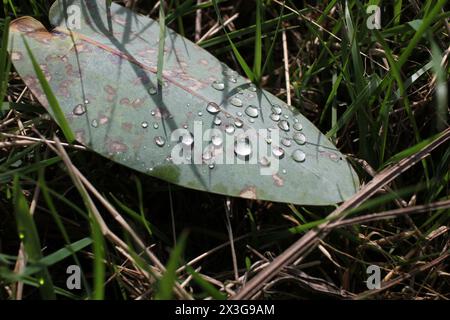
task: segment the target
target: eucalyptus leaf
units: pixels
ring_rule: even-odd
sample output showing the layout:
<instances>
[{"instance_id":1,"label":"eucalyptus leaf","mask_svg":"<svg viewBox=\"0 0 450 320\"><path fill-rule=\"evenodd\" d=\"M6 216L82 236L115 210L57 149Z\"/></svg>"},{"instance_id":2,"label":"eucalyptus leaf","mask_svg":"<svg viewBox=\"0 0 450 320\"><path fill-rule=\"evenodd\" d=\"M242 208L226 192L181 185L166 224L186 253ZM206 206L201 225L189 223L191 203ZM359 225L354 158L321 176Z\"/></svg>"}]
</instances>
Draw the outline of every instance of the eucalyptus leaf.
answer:
<instances>
[{"instance_id":1,"label":"eucalyptus leaf","mask_svg":"<svg viewBox=\"0 0 450 320\"><path fill-rule=\"evenodd\" d=\"M38 100L54 115L35 73L24 43L24 38L42 70L77 140L99 154L131 168L185 187L232 196L309 205L327 205L342 202L354 193L359 186L358 178L344 155L309 121L296 110L268 92L258 88L203 49L167 27L165 35L163 64L161 83L157 82L159 37L160 26L157 22L113 3L107 7L104 1L67 0L55 2L50 11L50 21L55 28L50 32L39 22L29 16L17 19L11 23L10 53L14 66Z\"/></svg>"}]
</instances>

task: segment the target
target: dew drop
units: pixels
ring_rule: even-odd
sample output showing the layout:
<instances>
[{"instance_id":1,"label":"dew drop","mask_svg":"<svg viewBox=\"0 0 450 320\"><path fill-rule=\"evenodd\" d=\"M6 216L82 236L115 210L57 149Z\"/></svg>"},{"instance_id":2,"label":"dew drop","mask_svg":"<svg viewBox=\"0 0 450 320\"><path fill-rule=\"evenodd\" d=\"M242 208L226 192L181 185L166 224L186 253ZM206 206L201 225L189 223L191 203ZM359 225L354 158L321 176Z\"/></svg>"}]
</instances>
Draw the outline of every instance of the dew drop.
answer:
<instances>
[{"instance_id":1,"label":"dew drop","mask_svg":"<svg viewBox=\"0 0 450 320\"><path fill-rule=\"evenodd\" d=\"M290 127L289 122L285 120L281 120L278 124L278 126L281 130L285 131L289 131Z\"/></svg>"},{"instance_id":2,"label":"dew drop","mask_svg":"<svg viewBox=\"0 0 450 320\"><path fill-rule=\"evenodd\" d=\"M306 142L306 136L302 133L298 132L294 134L293 138L296 143L300 145L304 145Z\"/></svg>"},{"instance_id":3,"label":"dew drop","mask_svg":"<svg viewBox=\"0 0 450 320\"><path fill-rule=\"evenodd\" d=\"M281 142L284 146L289 147L292 145L292 140L289 138L283 138L282 137Z\"/></svg>"},{"instance_id":4,"label":"dew drop","mask_svg":"<svg viewBox=\"0 0 450 320\"><path fill-rule=\"evenodd\" d=\"M213 102L209 102L207 106L207 108L206 108L209 113L214 115L220 112L221 111L219 106L215 103Z\"/></svg>"},{"instance_id":5,"label":"dew drop","mask_svg":"<svg viewBox=\"0 0 450 320\"><path fill-rule=\"evenodd\" d=\"M254 123L255 121L255 119L254 118L250 118L249 121L250 123Z\"/></svg>"},{"instance_id":6,"label":"dew drop","mask_svg":"<svg viewBox=\"0 0 450 320\"><path fill-rule=\"evenodd\" d=\"M248 89L253 92L256 92L257 90L256 86L253 84L251 84Z\"/></svg>"},{"instance_id":7,"label":"dew drop","mask_svg":"<svg viewBox=\"0 0 450 320\"><path fill-rule=\"evenodd\" d=\"M85 105L89 104L91 102L87 99L85 99L84 102Z\"/></svg>"},{"instance_id":8,"label":"dew drop","mask_svg":"<svg viewBox=\"0 0 450 320\"><path fill-rule=\"evenodd\" d=\"M243 115L243 113L242 112L238 112L235 114L239 117L242 117Z\"/></svg>"},{"instance_id":9,"label":"dew drop","mask_svg":"<svg viewBox=\"0 0 450 320\"><path fill-rule=\"evenodd\" d=\"M281 107L278 105L273 105L271 109L273 114L280 115L281 115L282 111Z\"/></svg>"},{"instance_id":10,"label":"dew drop","mask_svg":"<svg viewBox=\"0 0 450 320\"><path fill-rule=\"evenodd\" d=\"M86 112L86 108L82 104L78 104L73 110L73 114L78 116L82 115Z\"/></svg>"},{"instance_id":11,"label":"dew drop","mask_svg":"<svg viewBox=\"0 0 450 320\"><path fill-rule=\"evenodd\" d=\"M230 82L235 83L237 82L237 78L233 76L230 76L228 79Z\"/></svg>"},{"instance_id":12,"label":"dew drop","mask_svg":"<svg viewBox=\"0 0 450 320\"><path fill-rule=\"evenodd\" d=\"M151 95L155 95L157 92L156 88L152 86L153 87L151 87L148 89L148 93Z\"/></svg>"},{"instance_id":13,"label":"dew drop","mask_svg":"<svg viewBox=\"0 0 450 320\"><path fill-rule=\"evenodd\" d=\"M280 159L284 157L285 152L283 151L285 150L279 147L274 147L272 150L272 154L276 157Z\"/></svg>"},{"instance_id":14,"label":"dew drop","mask_svg":"<svg viewBox=\"0 0 450 320\"><path fill-rule=\"evenodd\" d=\"M234 150L236 154L240 157L244 157L244 158L250 155L252 151L252 149L248 139L242 139L235 142L235 148Z\"/></svg>"},{"instance_id":15,"label":"dew drop","mask_svg":"<svg viewBox=\"0 0 450 320\"><path fill-rule=\"evenodd\" d=\"M231 124L230 124L226 126L225 129L226 133L231 134L233 134L235 130L235 127Z\"/></svg>"},{"instance_id":16,"label":"dew drop","mask_svg":"<svg viewBox=\"0 0 450 320\"><path fill-rule=\"evenodd\" d=\"M183 135L181 139L182 144L184 144L186 146L190 146L194 143L194 139L191 133L187 133Z\"/></svg>"},{"instance_id":17,"label":"dew drop","mask_svg":"<svg viewBox=\"0 0 450 320\"><path fill-rule=\"evenodd\" d=\"M156 114L156 112L152 110L151 113L152 116L155 116Z\"/></svg>"},{"instance_id":18,"label":"dew drop","mask_svg":"<svg viewBox=\"0 0 450 320\"><path fill-rule=\"evenodd\" d=\"M242 107L243 105L243 104L242 100L236 97L234 97L230 99L230 103L234 106L238 107Z\"/></svg>"},{"instance_id":19,"label":"dew drop","mask_svg":"<svg viewBox=\"0 0 450 320\"><path fill-rule=\"evenodd\" d=\"M270 118L271 120L276 122L280 120L280 115L279 115L272 113L270 116Z\"/></svg>"},{"instance_id":20,"label":"dew drop","mask_svg":"<svg viewBox=\"0 0 450 320\"><path fill-rule=\"evenodd\" d=\"M285 114L283 115L285 119L289 119L289 115Z\"/></svg>"},{"instance_id":21,"label":"dew drop","mask_svg":"<svg viewBox=\"0 0 450 320\"><path fill-rule=\"evenodd\" d=\"M242 120L238 119L236 119L234 123L237 128L242 128L244 123L243 122Z\"/></svg>"},{"instance_id":22,"label":"dew drop","mask_svg":"<svg viewBox=\"0 0 450 320\"><path fill-rule=\"evenodd\" d=\"M224 83L216 80L216 81L213 82L212 85L213 88L220 91L224 90L225 86Z\"/></svg>"},{"instance_id":23,"label":"dew drop","mask_svg":"<svg viewBox=\"0 0 450 320\"><path fill-rule=\"evenodd\" d=\"M303 128L302 124L298 122L295 122L293 126L294 130L299 131L301 131ZM299 121L296 119L295 119L295 120Z\"/></svg>"},{"instance_id":24,"label":"dew drop","mask_svg":"<svg viewBox=\"0 0 450 320\"><path fill-rule=\"evenodd\" d=\"M201 117L203 114L200 110L198 113L198 117L199 115Z\"/></svg>"},{"instance_id":25,"label":"dew drop","mask_svg":"<svg viewBox=\"0 0 450 320\"><path fill-rule=\"evenodd\" d=\"M306 158L306 156L304 152L299 149L298 149L293 152L292 157L296 162L304 162Z\"/></svg>"},{"instance_id":26,"label":"dew drop","mask_svg":"<svg viewBox=\"0 0 450 320\"><path fill-rule=\"evenodd\" d=\"M148 122L144 121L141 123L141 127L145 129L148 128L149 125Z\"/></svg>"},{"instance_id":27,"label":"dew drop","mask_svg":"<svg viewBox=\"0 0 450 320\"><path fill-rule=\"evenodd\" d=\"M220 117L215 117L214 122L214 124L218 126L222 124L222 121Z\"/></svg>"},{"instance_id":28,"label":"dew drop","mask_svg":"<svg viewBox=\"0 0 450 320\"><path fill-rule=\"evenodd\" d=\"M287 170L286 169L282 169L282 173L285 174L287 174Z\"/></svg>"},{"instance_id":29,"label":"dew drop","mask_svg":"<svg viewBox=\"0 0 450 320\"><path fill-rule=\"evenodd\" d=\"M158 129L159 128L159 124L158 123L154 123L153 126L154 129Z\"/></svg>"},{"instance_id":30,"label":"dew drop","mask_svg":"<svg viewBox=\"0 0 450 320\"><path fill-rule=\"evenodd\" d=\"M165 145L165 139L163 137L159 136L156 136L154 140L157 146L162 147Z\"/></svg>"},{"instance_id":31,"label":"dew drop","mask_svg":"<svg viewBox=\"0 0 450 320\"><path fill-rule=\"evenodd\" d=\"M212 162L208 165L208 168L212 170L213 169L215 168L215 164L216 163Z\"/></svg>"},{"instance_id":32,"label":"dew drop","mask_svg":"<svg viewBox=\"0 0 450 320\"><path fill-rule=\"evenodd\" d=\"M98 126L98 120L94 119L93 119L91 123L91 126L95 128L99 127Z\"/></svg>"},{"instance_id":33,"label":"dew drop","mask_svg":"<svg viewBox=\"0 0 450 320\"><path fill-rule=\"evenodd\" d=\"M264 167L266 167L270 166L271 162L267 157L263 156L263 157L259 159L259 164Z\"/></svg>"},{"instance_id":34,"label":"dew drop","mask_svg":"<svg viewBox=\"0 0 450 320\"><path fill-rule=\"evenodd\" d=\"M213 136L211 139L212 144L216 147L218 147L222 146L223 142L223 141L222 137L218 136Z\"/></svg>"},{"instance_id":35,"label":"dew drop","mask_svg":"<svg viewBox=\"0 0 450 320\"><path fill-rule=\"evenodd\" d=\"M249 105L245 110L245 113L250 117L254 118L258 117L259 113L258 109L257 107L253 105Z\"/></svg>"}]
</instances>

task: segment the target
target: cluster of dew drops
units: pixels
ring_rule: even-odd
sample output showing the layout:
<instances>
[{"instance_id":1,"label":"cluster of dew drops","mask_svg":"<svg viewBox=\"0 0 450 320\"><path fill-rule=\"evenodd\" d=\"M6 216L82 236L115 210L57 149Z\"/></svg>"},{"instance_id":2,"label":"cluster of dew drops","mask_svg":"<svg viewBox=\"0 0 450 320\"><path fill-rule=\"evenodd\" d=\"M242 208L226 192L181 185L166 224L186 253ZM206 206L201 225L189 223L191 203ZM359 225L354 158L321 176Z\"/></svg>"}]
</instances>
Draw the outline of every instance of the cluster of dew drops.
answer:
<instances>
[{"instance_id":1,"label":"cluster of dew drops","mask_svg":"<svg viewBox=\"0 0 450 320\"><path fill-rule=\"evenodd\" d=\"M292 136L286 136L281 139L282 146L276 146L272 147L272 155L279 159L284 158L286 153L285 148L289 148L295 144L299 146L305 145L307 141L306 136L302 133L303 127L297 118L293 118L292 131L288 115L284 114L281 106L275 104L271 106L271 113L269 117L283 132L288 133L292 132ZM248 139L238 139L235 143L234 151L236 155L242 158L250 156L252 152L252 147ZM206 111L215 117L213 121L214 125L219 126L223 123L219 115L222 110L218 104L214 102L209 102L206 107ZM229 123L224 127L224 131L228 134L233 134L236 128L242 128L244 125L242 118L244 114L240 111L237 111L234 123ZM251 104L245 107L244 112L250 123L254 123L260 114L259 108ZM242 100L239 96L244 94L243 88L238 88L236 95L229 98L229 103L237 108L243 108L244 104ZM211 170L215 167L212 150L207 149L203 154L203 160ZM307 159L305 154L300 148L295 148L291 154L292 159L297 162L303 162ZM86 98L83 104L78 104L73 110L74 115L80 116L86 113L86 108L89 102ZM193 145L194 139L190 132L181 137L181 143L188 147ZM237 83L237 75L236 71L230 69L224 72L230 83ZM219 91L223 91L226 86L224 82L216 80L212 82L211 87ZM223 143L222 137L218 136L211 136L211 142L213 147L221 147ZM158 146L163 148L166 144L166 139L162 136L156 136L153 142ZM261 166L268 167L271 163L269 158L263 156L258 161ZM247 89L251 93L247 96L252 97L252 93L257 91L256 85L250 84ZM147 129L151 126L146 120L140 123L143 129ZM150 87L147 92L151 95L157 94L156 88ZM91 123L92 127L98 127L98 120L94 119ZM155 129L159 129L159 124L155 122L151 125ZM269 136L266 140L267 144L271 144L272 140ZM201 110L196 114L200 117L204 114ZM153 110L150 115L155 116L156 112ZM228 113L225 117L229 118L232 116ZM183 128L188 129L187 124ZM269 132L273 129L269 127ZM190 104L185 105L189 108Z\"/></svg>"}]
</instances>

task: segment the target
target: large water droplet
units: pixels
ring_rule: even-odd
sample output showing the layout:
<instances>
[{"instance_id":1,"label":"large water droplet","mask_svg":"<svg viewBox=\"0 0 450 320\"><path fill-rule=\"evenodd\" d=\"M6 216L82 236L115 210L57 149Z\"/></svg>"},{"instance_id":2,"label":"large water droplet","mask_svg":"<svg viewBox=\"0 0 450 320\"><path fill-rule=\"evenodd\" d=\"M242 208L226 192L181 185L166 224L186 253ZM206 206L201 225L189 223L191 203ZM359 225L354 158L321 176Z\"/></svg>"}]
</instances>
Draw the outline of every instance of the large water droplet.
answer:
<instances>
[{"instance_id":1,"label":"large water droplet","mask_svg":"<svg viewBox=\"0 0 450 320\"><path fill-rule=\"evenodd\" d=\"M216 147L220 147L223 143L223 140L221 136L213 136L211 139L212 144Z\"/></svg>"},{"instance_id":2,"label":"large water droplet","mask_svg":"<svg viewBox=\"0 0 450 320\"><path fill-rule=\"evenodd\" d=\"M234 97L230 99L230 103L234 106L238 107L242 107L243 105L243 104L242 100L236 97Z\"/></svg>"},{"instance_id":3,"label":"large water droplet","mask_svg":"<svg viewBox=\"0 0 450 320\"><path fill-rule=\"evenodd\" d=\"M252 149L248 139L241 139L235 142L235 153L240 157L244 157L244 158L250 155L252 151Z\"/></svg>"},{"instance_id":4,"label":"large water droplet","mask_svg":"<svg viewBox=\"0 0 450 320\"><path fill-rule=\"evenodd\" d=\"M249 116L253 118L254 118L258 117L259 113L259 112L257 107L253 105L249 105L245 110L245 113Z\"/></svg>"},{"instance_id":5,"label":"large water droplet","mask_svg":"<svg viewBox=\"0 0 450 320\"><path fill-rule=\"evenodd\" d=\"M292 145L292 140L289 138L283 138L282 137L281 142L284 146L289 147Z\"/></svg>"},{"instance_id":6,"label":"large water droplet","mask_svg":"<svg viewBox=\"0 0 450 320\"><path fill-rule=\"evenodd\" d=\"M157 146L162 147L165 145L165 139L163 137L159 136L156 136L154 140Z\"/></svg>"},{"instance_id":7,"label":"large water droplet","mask_svg":"<svg viewBox=\"0 0 450 320\"><path fill-rule=\"evenodd\" d=\"M293 138L296 143L300 145L304 145L306 142L306 136L302 133L298 132L294 134Z\"/></svg>"},{"instance_id":8,"label":"large water droplet","mask_svg":"<svg viewBox=\"0 0 450 320\"><path fill-rule=\"evenodd\" d=\"M242 120L238 119L236 119L234 123L237 128L242 128L244 123L243 122Z\"/></svg>"},{"instance_id":9,"label":"large water droplet","mask_svg":"<svg viewBox=\"0 0 450 320\"><path fill-rule=\"evenodd\" d=\"M145 129L148 128L149 125L148 122L144 121L141 123L141 127Z\"/></svg>"},{"instance_id":10,"label":"large water droplet","mask_svg":"<svg viewBox=\"0 0 450 320\"><path fill-rule=\"evenodd\" d=\"M270 116L270 118L271 120L276 122L280 120L280 115L279 115L272 113Z\"/></svg>"},{"instance_id":11,"label":"large water droplet","mask_svg":"<svg viewBox=\"0 0 450 320\"><path fill-rule=\"evenodd\" d=\"M285 153L283 148L278 147L274 147L272 150L272 154L276 157L280 159L281 158L283 158Z\"/></svg>"},{"instance_id":12,"label":"large water droplet","mask_svg":"<svg viewBox=\"0 0 450 320\"><path fill-rule=\"evenodd\" d=\"M296 162L304 162L306 158L306 156L304 152L299 149L298 149L293 152L292 157Z\"/></svg>"},{"instance_id":13,"label":"large water droplet","mask_svg":"<svg viewBox=\"0 0 450 320\"><path fill-rule=\"evenodd\" d=\"M250 84L249 88L248 89L253 92L256 92L257 90L256 86L254 84Z\"/></svg>"},{"instance_id":14,"label":"large water droplet","mask_svg":"<svg viewBox=\"0 0 450 320\"><path fill-rule=\"evenodd\" d=\"M231 134L233 134L235 130L235 129L234 125L230 124L226 126L225 129L226 133Z\"/></svg>"},{"instance_id":15,"label":"large water droplet","mask_svg":"<svg viewBox=\"0 0 450 320\"><path fill-rule=\"evenodd\" d=\"M278 124L278 126L281 130L285 131L289 131L290 127L289 122L285 120L281 120Z\"/></svg>"},{"instance_id":16,"label":"large water droplet","mask_svg":"<svg viewBox=\"0 0 450 320\"><path fill-rule=\"evenodd\" d=\"M215 117L214 122L214 124L218 126L221 125L222 121L220 117Z\"/></svg>"},{"instance_id":17,"label":"large water droplet","mask_svg":"<svg viewBox=\"0 0 450 320\"><path fill-rule=\"evenodd\" d=\"M151 95L155 95L157 92L156 88L152 86L149 88L148 89L148 93Z\"/></svg>"},{"instance_id":18,"label":"large water droplet","mask_svg":"<svg viewBox=\"0 0 450 320\"><path fill-rule=\"evenodd\" d=\"M84 105L80 104L78 104L73 110L73 114L78 116L83 115L86 111L86 109Z\"/></svg>"},{"instance_id":19,"label":"large water droplet","mask_svg":"<svg viewBox=\"0 0 450 320\"><path fill-rule=\"evenodd\" d=\"M219 106L215 103L213 102L209 102L206 109L207 109L208 112L214 115L220 112L221 111Z\"/></svg>"},{"instance_id":20,"label":"large water droplet","mask_svg":"<svg viewBox=\"0 0 450 320\"><path fill-rule=\"evenodd\" d=\"M301 131L303 128L302 124L298 122L295 122L293 126L294 130L299 131Z\"/></svg>"},{"instance_id":21,"label":"large water droplet","mask_svg":"<svg viewBox=\"0 0 450 320\"><path fill-rule=\"evenodd\" d=\"M213 82L212 85L213 88L220 91L224 90L225 86L223 82L219 81L218 82L217 80Z\"/></svg>"},{"instance_id":22,"label":"large water droplet","mask_svg":"<svg viewBox=\"0 0 450 320\"><path fill-rule=\"evenodd\" d=\"M282 111L282 108L278 105L273 105L271 109L273 114L280 115L281 115Z\"/></svg>"},{"instance_id":23,"label":"large water droplet","mask_svg":"<svg viewBox=\"0 0 450 320\"><path fill-rule=\"evenodd\" d=\"M259 159L259 164L264 167L266 167L270 166L271 162L267 157L264 156Z\"/></svg>"},{"instance_id":24,"label":"large water droplet","mask_svg":"<svg viewBox=\"0 0 450 320\"><path fill-rule=\"evenodd\" d=\"M184 144L186 146L190 146L194 143L194 139L191 133L187 133L183 135L181 139L182 144Z\"/></svg>"}]
</instances>

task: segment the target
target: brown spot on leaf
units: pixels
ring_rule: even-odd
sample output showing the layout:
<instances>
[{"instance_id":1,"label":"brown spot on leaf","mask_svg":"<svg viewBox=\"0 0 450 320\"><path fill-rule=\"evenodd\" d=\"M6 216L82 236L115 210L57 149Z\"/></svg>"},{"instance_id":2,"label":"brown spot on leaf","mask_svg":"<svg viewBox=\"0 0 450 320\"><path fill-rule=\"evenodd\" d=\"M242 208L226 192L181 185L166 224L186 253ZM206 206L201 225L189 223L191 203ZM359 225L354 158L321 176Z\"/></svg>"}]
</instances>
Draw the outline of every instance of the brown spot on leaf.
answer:
<instances>
[{"instance_id":1,"label":"brown spot on leaf","mask_svg":"<svg viewBox=\"0 0 450 320\"><path fill-rule=\"evenodd\" d=\"M104 88L104 90L107 94L107 101L110 102L114 101L114 99L117 93L117 89L111 86L112 85L107 85Z\"/></svg>"},{"instance_id":2,"label":"brown spot on leaf","mask_svg":"<svg viewBox=\"0 0 450 320\"><path fill-rule=\"evenodd\" d=\"M122 129L126 131L127 132L131 132L133 125L134 124L127 122L125 122L121 124Z\"/></svg>"},{"instance_id":3,"label":"brown spot on leaf","mask_svg":"<svg viewBox=\"0 0 450 320\"><path fill-rule=\"evenodd\" d=\"M79 130L75 131L75 136L76 140L83 144L86 142L85 139L85 133L84 129Z\"/></svg>"},{"instance_id":4,"label":"brown spot on leaf","mask_svg":"<svg viewBox=\"0 0 450 320\"><path fill-rule=\"evenodd\" d=\"M107 144L108 152L113 154L116 153L125 152L128 150L128 146L125 144L119 141L115 141L111 140L107 142Z\"/></svg>"},{"instance_id":5,"label":"brown spot on leaf","mask_svg":"<svg viewBox=\"0 0 450 320\"><path fill-rule=\"evenodd\" d=\"M239 196L244 198L251 199L257 199L256 194L256 187L254 186L250 186L245 188L240 192Z\"/></svg>"},{"instance_id":6,"label":"brown spot on leaf","mask_svg":"<svg viewBox=\"0 0 450 320\"><path fill-rule=\"evenodd\" d=\"M273 174L272 177L275 185L279 187L282 187L284 184L284 180L277 174Z\"/></svg>"}]
</instances>

